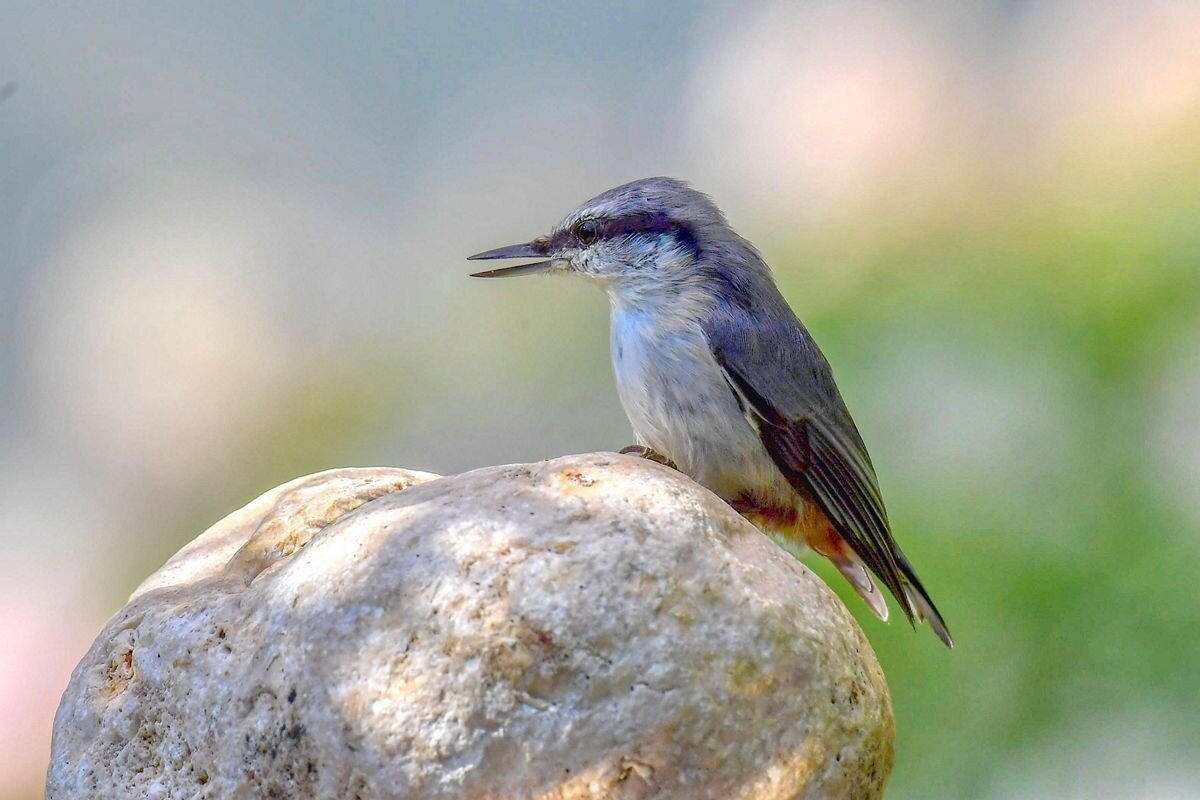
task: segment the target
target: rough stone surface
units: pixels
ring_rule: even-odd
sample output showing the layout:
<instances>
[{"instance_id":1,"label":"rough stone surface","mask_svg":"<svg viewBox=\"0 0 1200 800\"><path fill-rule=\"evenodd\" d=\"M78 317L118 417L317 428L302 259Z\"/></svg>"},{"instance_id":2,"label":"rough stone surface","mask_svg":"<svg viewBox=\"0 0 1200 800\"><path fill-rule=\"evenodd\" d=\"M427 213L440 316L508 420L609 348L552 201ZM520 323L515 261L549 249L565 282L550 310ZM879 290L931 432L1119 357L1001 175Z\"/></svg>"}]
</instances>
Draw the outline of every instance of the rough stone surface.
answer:
<instances>
[{"instance_id":1,"label":"rough stone surface","mask_svg":"<svg viewBox=\"0 0 1200 800\"><path fill-rule=\"evenodd\" d=\"M861 629L822 582L710 493L666 467L627 457L596 453L533 464L489 468L445 478L396 469L344 469L303 478L273 490L202 534L147 580L105 628L74 672L56 717L46 795L51 798L723 798L871 798L881 796L892 762L893 719L885 681Z\"/></svg>"}]
</instances>

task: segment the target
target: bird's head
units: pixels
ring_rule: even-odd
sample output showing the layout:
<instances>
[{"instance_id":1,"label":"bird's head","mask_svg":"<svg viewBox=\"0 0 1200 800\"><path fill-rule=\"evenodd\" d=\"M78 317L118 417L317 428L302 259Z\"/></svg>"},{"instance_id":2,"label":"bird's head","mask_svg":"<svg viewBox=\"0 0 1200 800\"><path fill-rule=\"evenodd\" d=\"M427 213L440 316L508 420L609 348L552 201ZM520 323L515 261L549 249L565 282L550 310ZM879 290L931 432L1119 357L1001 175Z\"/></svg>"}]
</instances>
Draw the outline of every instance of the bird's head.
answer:
<instances>
[{"instance_id":1,"label":"bird's head","mask_svg":"<svg viewBox=\"0 0 1200 800\"><path fill-rule=\"evenodd\" d=\"M588 278L604 287L615 299L662 293L703 280L705 271L703 255L706 248L726 248L734 240L745 243L733 233L710 198L675 179L660 177L638 180L604 192L571 212L547 235L522 244L491 250L469 257L473 260L537 258L537 262L476 273L473 277L502 277L551 272L574 273Z\"/></svg>"}]
</instances>

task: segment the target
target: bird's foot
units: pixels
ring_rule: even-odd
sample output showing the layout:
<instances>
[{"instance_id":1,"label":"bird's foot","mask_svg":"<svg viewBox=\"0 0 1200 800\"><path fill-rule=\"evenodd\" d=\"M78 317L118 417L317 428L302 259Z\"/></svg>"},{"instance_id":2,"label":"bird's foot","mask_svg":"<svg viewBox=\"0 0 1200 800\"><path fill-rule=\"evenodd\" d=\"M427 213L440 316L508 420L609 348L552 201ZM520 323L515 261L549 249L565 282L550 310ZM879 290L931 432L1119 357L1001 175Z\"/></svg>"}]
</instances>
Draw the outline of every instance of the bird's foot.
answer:
<instances>
[{"instance_id":1,"label":"bird's foot","mask_svg":"<svg viewBox=\"0 0 1200 800\"><path fill-rule=\"evenodd\" d=\"M622 454L627 454L632 455L664 465L678 471L678 466L666 456L648 447L634 444L626 447L618 451Z\"/></svg>"}]
</instances>

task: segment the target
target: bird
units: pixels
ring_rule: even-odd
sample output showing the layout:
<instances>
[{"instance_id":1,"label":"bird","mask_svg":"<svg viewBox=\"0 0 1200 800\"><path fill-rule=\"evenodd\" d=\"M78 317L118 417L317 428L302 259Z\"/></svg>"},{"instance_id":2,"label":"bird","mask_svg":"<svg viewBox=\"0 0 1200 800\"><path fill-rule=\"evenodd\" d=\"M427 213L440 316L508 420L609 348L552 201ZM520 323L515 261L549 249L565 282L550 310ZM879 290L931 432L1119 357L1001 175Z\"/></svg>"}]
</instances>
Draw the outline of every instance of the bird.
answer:
<instances>
[{"instance_id":1,"label":"bird","mask_svg":"<svg viewBox=\"0 0 1200 800\"><path fill-rule=\"evenodd\" d=\"M616 385L637 444L624 450L671 465L723 499L739 513L795 553L808 548L829 559L878 618L888 620L888 605L871 575L887 587L912 625L924 620L947 647L954 645L945 621L893 535L874 466L821 349L780 292L772 272L756 248L733 229L712 199L679 179L658 177L636 180L601 193L566 215L546 236L468 256L469 260L540 258L535 262L474 273L471 277L494 278L546 273L572 274L603 288L610 303L610 346Z\"/></svg>"}]
</instances>

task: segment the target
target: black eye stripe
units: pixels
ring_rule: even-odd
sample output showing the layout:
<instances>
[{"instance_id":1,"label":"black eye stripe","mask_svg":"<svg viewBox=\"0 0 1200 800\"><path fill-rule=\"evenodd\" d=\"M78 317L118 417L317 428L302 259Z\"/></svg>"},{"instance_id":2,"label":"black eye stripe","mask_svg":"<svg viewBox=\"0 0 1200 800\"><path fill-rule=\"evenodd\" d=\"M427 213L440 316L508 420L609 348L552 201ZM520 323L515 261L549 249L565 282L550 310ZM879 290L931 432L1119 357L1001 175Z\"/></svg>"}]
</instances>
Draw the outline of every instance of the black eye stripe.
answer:
<instances>
[{"instance_id":1,"label":"black eye stripe","mask_svg":"<svg viewBox=\"0 0 1200 800\"><path fill-rule=\"evenodd\" d=\"M553 246L560 247L567 245L571 239L578 239L577 234L582 223L591 223L595 232L593 242L623 238L633 235L657 236L667 234L673 234L679 242L694 253L699 253L696 238L690 227L673 219L664 212L638 212L617 217L607 218L588 218L578 223L569 230L561 232L554 237Z\"/></svg>"}]
</instances>

